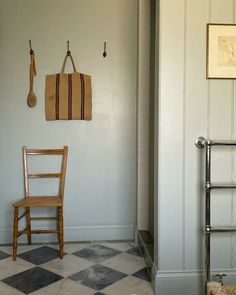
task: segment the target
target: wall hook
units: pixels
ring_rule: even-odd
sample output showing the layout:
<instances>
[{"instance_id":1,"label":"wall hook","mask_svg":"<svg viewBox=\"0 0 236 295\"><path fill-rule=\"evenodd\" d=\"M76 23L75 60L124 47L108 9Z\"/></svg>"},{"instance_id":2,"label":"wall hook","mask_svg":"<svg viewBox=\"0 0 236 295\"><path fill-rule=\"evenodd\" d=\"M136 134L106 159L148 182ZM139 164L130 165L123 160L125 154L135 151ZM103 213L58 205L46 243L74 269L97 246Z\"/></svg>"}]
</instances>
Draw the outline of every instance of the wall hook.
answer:
<instances>
[{"instance_id":1,"label":"wall hook","mask_svg":"<svg viewBox=\"0 0 236 295\"><path fill-rule=\"evenodd\" d=\"M31 55L35 53L34 52L32 48L31 41L30 39L29 41L30 53Z\"/></svg>"},{"instance_id":2,"label":"wall hook","mask_svg":"<svg viewBox=\"0 0 236 295\"><path fill-rule=\"evenodd\" d=\"M69 39L67 42L67 55L70 56L71 54L69 44Z\"/></svg>"},{"instance_id":3,"label":"wall hook","mask_svg":"<svg viewBox=\"0 0 236 295\"><path fill-rule=\"evenodd\" d=\"M107 56L106 47L106 42L104 42L104 48L103 57L105 58Z\"/></svg>"}]
</instances>

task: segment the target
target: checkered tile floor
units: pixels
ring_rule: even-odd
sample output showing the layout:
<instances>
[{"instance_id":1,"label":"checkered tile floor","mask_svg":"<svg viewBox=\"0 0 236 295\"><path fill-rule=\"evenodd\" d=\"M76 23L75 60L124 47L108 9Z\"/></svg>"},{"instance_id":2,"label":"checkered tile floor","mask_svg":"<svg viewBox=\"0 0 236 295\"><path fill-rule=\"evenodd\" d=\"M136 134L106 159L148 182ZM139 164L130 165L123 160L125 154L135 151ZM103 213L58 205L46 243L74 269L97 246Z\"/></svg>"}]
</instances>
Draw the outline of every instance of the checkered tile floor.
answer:
<instances>
[{"instance_id":1,"label":"checkered tile floor","mask_svg":"<svg viewBox=\"0 0 236 295\"><path fill-rule=\"evenodd\" d=\"M58 254L57 245L37 246L19 246L17 262L13 262L11 255L12 247L0 247L0 294L9 295L31 294L38 295L75 295L79 294L84 295L153 295L149 275L143 258L135 244L121 242L117 243L111 242L102 242L97 243L91 242L92 243L65 244L65 255L63 260L58 258Z\"/></svg>"}]
</instances>

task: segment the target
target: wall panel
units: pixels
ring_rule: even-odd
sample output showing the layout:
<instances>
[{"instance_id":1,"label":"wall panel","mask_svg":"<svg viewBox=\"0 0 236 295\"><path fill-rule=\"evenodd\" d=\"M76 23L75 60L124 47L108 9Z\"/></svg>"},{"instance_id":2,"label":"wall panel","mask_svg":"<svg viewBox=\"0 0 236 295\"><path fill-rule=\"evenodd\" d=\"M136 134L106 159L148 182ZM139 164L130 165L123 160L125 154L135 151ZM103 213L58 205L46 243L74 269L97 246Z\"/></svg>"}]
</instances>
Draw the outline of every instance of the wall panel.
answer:
<instances>
[{"instance_id":1,"label":"wall panel","mask_svg":"<svg viewBox=\"0 0 236 295\"><path fill-rule=\"evenodd\" d=\"M235 86L233 82L228 80L206 80L205 76L206 56L206 24L210 22L215 23L233 23L235 19L235 0L229 0L204 0L196 1L192 0L180 1L174 0L170 1L162 0L161 4L160 17L160 85L159 98L160 102L159 113L159 196L159 267L160 271L195 271L203 269L203 237L202 232L204 205L203 196L204 164L203 151L195 148L194 141L200 135L216 139L235 139ZM216 269L230 269L235 266L236 261L233 257L236 252L235 239L225 235L213 238L212 249L212 267ZM222 191L213 193L212 212L212 223L216 224L229 225L235 222L235 213L236 207L232 191ZM221 148L217 150L214 147L212 178L215 182L224 182L229 183L235 179L235 153L229 149Z\"/></svg>"},{"instance_id":2,"label":"wall panel","mask_svg":"<svg viewBox=\"0 0 236 295\"><path fill-rule=\"evenodd\" d=\"M209 121L209 132L208 137L216 139L230 139L232 133L231 116L232 85L231 81L225 80L210 80L210 105L208 123ZM231 179L231 154L230 149L226 149L224 148L213 149L212 166L212 182L230 183ZM231 191L215 191L212 195L212 224L225 225L230 224L231 206ZM230 235L217 235L212 237L212 267L220 269L223 268L230 268L231 248L231 242ZM211 2L210 13L211 17L210 22L215 23L232 23L233 0L223 1L215 0Z\"/></svg>"},{"instance_id":3,"label":"wall panel","mask_svg":"<svg viewBox=\"0 0 236 295\"><path fill-rule=\"evenodd\" d=\"M207 132L207 102L208 86L205 77L205 40L206 20L208 17L208 2L204 0L199 1L191 0L187 0L186 21L186 67L185 94L186 98L185 107L185 122L184 126L185 138L185 202L185 255L185 269L196 269L200 268L200 263L202 254L201 228L202 230L203 216L202 212L203 198L202 182L200 179L203 170L201 151L197 150L193 144L195 139L200 135L205 135Z\"/></svg>"},{"instance_id":4,"label":"wall panel","mask_svg":"<svg viewBox=\"0 0 236 295\"><path fill-rule=\"evenodd\" d=\"M160 44L161 42L160 55L160 98L159 105L160 109L159 128L159 193L159 206L158 210L159 226L159 265L161 269L182 269L183 265L183 210L184 212L183 203L183 113L184 57L184 34L183 30L184 24L184 6L185 4L183 0L175 2L169 0L161 2ZM170 247L174 244L174 248Z\"/></svg>"}]
</instances>

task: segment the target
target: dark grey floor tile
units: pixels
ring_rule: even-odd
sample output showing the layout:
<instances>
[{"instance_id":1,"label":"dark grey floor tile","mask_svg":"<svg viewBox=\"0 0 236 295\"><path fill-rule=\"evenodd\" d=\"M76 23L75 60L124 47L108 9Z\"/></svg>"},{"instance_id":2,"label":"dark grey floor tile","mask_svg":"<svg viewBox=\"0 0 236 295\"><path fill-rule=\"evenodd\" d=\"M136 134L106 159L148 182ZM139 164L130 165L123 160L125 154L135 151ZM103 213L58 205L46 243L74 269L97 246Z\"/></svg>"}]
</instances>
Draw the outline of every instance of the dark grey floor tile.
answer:
<instances>
[{"instance_id":1,"label":"dark grey floor tile","mask_svg":"<svg viewBox=\"0 0 236 295\"><path fill-rule=\"evenodd\" d=\"M97 264L89 268L70 276L70 280L71 279L80 283L86 286L99 291L108 286L127 276L126 274L119 272L105 266Z\"/></svg>"},{"instance_id":2,"label":"dark grey floor tile","mask_svg":"<svg viewBox=\"0 0 236 295\"><path fill-rule=\"evenodd\" d=\"M135 248L131 248L131 249L127 251L127 253L135 255L141 257L143 257L142 253L140 251L139 247L133 247Z\"/></svg>"},{"instance_id":3,"label":"dark grey floor tile","mask_svg":"<svg viewBox=\"0 0 236 295\"><path fill-rule=\"evenodd\" d=\"M95 263L99 263L103 261L116 255L121 253L122 252L105 246L103 245L96 244L89 247L78 251L72 254L85 259L86 259Z\"/></svg>"},{"instance_id":4,"label":"dark grey floor tile","mask_svg":"<svg viewBox=\"0 0 236 295\"><path fill-rule=\"evenodd\" d=\"M0 251L0 260L10 257L10 255L5 253L6 252Z\"/></svg>"},{"instance_id":5,"label":"dark grey floor tile","mask_svg":"<svg viewBox=\"0 0 236 295\"><path fill-rule=\"evenodd\" d=\"M150 273L147 267L146 267L142 269L132 275L133 276L134 276L141 279L148 281L150 281Z\"/></svg>"},{"instance_id":6,"label":"dark grey floor tile","mask_svg":"<svg viewBox=\"0 0 236 295\"><path fill-rule=\"evenodd\" d=\"M28 294L42 288L47 286L63 278L63 277L48 271L39 267L36 267L31 269L12 276L2 280L5 283L13 287L26 294Z\"/></svg>"},{"instance_id":7,"label":"dark grey floor tile","mask_svg":"<svg viewBox=\"0 0 236 295\"><path fill-rule=\"evenodd\" d=\"M45 263L51 260L55 259L59 257L59 251L50 247L44 246L39 248L25 252L17 256L20 257L22 259L26 260L34 264L39 265L43 263Z\"/></svg>"}]
</instances>

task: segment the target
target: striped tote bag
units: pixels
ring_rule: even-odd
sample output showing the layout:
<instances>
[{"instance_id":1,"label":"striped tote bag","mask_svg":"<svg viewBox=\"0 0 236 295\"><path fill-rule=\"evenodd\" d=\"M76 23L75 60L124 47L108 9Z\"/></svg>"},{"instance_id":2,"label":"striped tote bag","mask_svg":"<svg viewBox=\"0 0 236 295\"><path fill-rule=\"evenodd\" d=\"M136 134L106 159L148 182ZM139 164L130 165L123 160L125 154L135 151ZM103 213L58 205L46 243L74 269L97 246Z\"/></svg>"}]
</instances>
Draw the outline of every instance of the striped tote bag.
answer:
<instances>
[{"instance_id":1,"label":"striped tote bag","mask_svg":"<svg viewBox=\"0 0 236 295\"><path fill-rule=\"evenodd\" d=\"M73 59L71 55L66 55L63 64L61 72L62 73L47 75L46 78L45 105L46 120L50 121L55 120L92 120L92 95L91 76L87 75L77 72ZM69 74L64 73L67 60L68 57L70 57L72 64L74 72Z\"/></svg>"}]
</instances>

